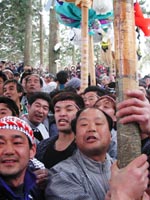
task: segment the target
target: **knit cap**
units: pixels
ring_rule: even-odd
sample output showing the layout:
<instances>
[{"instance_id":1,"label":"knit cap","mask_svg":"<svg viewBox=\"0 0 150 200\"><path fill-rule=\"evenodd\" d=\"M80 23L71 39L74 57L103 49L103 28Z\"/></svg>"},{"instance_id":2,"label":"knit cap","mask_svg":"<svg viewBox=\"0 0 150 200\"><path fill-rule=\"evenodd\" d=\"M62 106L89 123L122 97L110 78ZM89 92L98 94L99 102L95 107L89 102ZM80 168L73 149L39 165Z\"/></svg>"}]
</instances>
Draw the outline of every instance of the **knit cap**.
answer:
<instances>
[{"instance_id":1,"label":"knit cap","mask_svg":"<svg viewBox=\"0 0 150 200\"><path fill-rule=\"evenodd\" d=\"M24 121L19 118L12 116L6 116L8 117L4 117L0 119L0 130L2 129L17 130L23 133L28 137L32 144L34 144L35 143L34 138L33 132L30 126Z\"/></svg>"},{"instance_id":2,"label":"knit cap","mask_svg":"<svg viewBox=\"0 0 150 200\"><path fill-rule=\"evenodd\" d=\"M75 77L74 77L68 81L65 85L65 87L71 87L77 89L81 87L81 80L79 78Z\"/></svg>"}]
</instances>

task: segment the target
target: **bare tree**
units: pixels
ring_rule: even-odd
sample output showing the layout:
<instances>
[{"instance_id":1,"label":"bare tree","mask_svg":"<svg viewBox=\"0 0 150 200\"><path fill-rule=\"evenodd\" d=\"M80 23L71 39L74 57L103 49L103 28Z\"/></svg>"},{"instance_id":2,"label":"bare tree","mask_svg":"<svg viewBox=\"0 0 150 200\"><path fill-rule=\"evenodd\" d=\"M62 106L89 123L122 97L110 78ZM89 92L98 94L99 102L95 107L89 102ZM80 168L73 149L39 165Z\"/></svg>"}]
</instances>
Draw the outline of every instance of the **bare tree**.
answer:
<instances>
[{"instance_id":1,"label":"bare tree","mask_svg":"<svg viewBox=\"0 0 150 200\"><path fill-rule=\"evenodd\" d=\"M54 9L52 7L50 10L50 17L49 32L50 32L49 37L49 70L50 72L55 74L57 70L56 68L57 66L56 67L56 62L55 62L58 58L58 54L55 50L54 52L54 47L58 42L58 22L56 18L56 14ZM54 0L53 1L52 5L54 5Z\"/></svg>"},{"instance_id":2,"label":"bare tree","mask_svg":"<svg viewBox=\"0 0 150 200\"><path fill-rule=\"evenodd\" d=\"M31 59L32 43L32 0L27 0L27 6L28 8L26 12L26 16L25 31L25 38L24 53L24 64L26 65L30 65L31 63Z\"/></svg>"},{"instance_id":3,"label":"bare tree","mask_svg":"<svg viewBox=\"0 0 150 200\"><path fill-rule=\"evenodd\" d=\"M43 12L42 14L43 10L42 0L40 0L40 6L41 10L40 15L40 66L43 67L43 62L44 64L43 59L43 45L44 47L43 40Z\"/></svg>"}]
</instances>

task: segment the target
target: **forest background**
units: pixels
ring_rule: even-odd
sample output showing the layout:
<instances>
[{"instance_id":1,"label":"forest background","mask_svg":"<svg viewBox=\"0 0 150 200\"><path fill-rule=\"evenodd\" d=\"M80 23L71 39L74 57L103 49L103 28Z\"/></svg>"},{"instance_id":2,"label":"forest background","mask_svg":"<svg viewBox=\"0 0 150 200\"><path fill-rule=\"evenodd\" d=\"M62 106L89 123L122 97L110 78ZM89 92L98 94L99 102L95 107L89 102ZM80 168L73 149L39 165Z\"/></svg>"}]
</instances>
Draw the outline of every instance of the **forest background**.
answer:
<instances>
[{"instance_id":1,"label":"forest background","mask_svg":"<svg viewBox=\"0 0 150 200\"><path fill-rule=\"evenodd\" d=\"M72 65L76 65L81 59L80 48L80 44L75 44L72 39L73 36L70 28L64 26L59 24L56 18L55 11L53 6L54 2L53 0L51 6L47 11L47 6L48 0L0 0L0 60L9 61L16 63L23 62L38 68L42 67L43 68L55 74L60 68L64 69L64 68ZM145 37L141 29L137 35L137 52L139 55L139 69L143 74L148 73L148 69L150 65L150 37ZM105 59L104 53L101 47L101 42L96 42L94 46L95 63L101 64L109 68L109 61ZM149 0L143 0L139 2L145 17L150 19L150 4Z\"/></svg>"}]
</instances>

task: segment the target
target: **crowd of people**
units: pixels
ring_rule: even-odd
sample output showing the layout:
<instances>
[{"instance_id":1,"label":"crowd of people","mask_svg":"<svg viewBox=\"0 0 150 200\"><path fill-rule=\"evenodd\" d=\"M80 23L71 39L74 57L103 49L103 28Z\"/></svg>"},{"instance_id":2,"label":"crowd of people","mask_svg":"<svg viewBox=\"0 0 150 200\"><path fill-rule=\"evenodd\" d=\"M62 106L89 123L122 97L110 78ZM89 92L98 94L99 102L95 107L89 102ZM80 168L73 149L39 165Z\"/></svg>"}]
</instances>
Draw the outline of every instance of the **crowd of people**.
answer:
<instances>
[{"instance_id":1,"label":"crowd of people","mask_svg":"<svg viewBox=\"0 0 150 200\"><path fill-rule=\"evenodd\" d=\"M37 200L77 200L81 199L90 200L138 200L142 199L146 200L150 199L149 178L150 134L150 104L149 102L150 76L148 75L143 78L139 79L139 88L133 91L129 90L124 94L129 98L116 104L115 77L111 79L106 70L100 77L96 85L90 85L81 92L80 65L76 70L73 66L70 73L66 68L60 71L55 75L47 72L42 73L34 69L30 66L19 65L17 69L13 65L0 62L0 199L17 200L28 200L32 199ZM119 169L117 162L117 129L116 124L118 118L120 123L125 124L134 122L138 124L141 132L141 150L142 154L136 158L124 168Z\"/></svg>"}]
</instances>

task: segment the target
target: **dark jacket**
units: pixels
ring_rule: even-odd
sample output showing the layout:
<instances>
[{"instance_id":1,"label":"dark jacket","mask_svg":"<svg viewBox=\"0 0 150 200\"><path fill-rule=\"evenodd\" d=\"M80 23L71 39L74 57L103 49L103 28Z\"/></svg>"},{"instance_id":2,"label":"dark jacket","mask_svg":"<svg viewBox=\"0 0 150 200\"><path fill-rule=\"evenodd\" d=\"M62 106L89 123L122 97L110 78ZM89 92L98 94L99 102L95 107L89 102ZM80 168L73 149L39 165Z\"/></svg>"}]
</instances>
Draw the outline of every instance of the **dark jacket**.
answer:
<instances>
[{"instance_id":1,"label":"dark jacket","mask_svg":"<svg viewBox=\"0 0 150 200\"><path fill-rule=\"evenodd\" d=\"M58 163L63 160L64 160L73 155L73 154L76 150L76 144L74 139L71 143L71 144L62 151L57 151L55 148L55 142L57 141L58 137L59 136L55 136L44 140L39 143L37 147L37 151L36 158L43 163L44 163L45 167L49 169L50 168Z\"/></svg>"},{"instance_id":2,"label":"dark jacket","mask_svg":"<svg viewBox=\"0 0 150 200\"><path fill-rule=\"evenodd\" d=\"M0 177L0 200L44 200L44 196L40 190L37 187L35 182L36 178L34 174L28 170L27 169L25 176L24 183L23 185L18 187L19 188L12 188L5 182L1 176ZM22 189L18 189L21 188L22 186Z\"/></svg>"}]
</instances>

